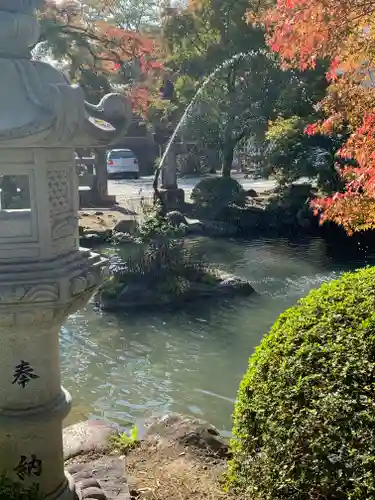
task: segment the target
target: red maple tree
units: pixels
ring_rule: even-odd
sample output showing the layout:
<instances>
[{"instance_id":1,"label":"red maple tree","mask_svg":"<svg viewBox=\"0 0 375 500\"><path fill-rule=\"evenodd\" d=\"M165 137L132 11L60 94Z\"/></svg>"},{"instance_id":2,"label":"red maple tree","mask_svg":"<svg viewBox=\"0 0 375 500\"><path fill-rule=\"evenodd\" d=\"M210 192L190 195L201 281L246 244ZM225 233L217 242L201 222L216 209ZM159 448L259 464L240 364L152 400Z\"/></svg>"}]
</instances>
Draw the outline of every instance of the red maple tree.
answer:
<instances>
[{"instance_id":1,"label":"red maple tree","mask_svg":"<svg viewBox=\"0 0 375 500\"><path fill-rule=\"evenodd\" d=\"M163 68L160 58L160 53L157 40L141 32L122 29L112 22L110 8L114 1L104 0L95 4L85 1L78 2L70 0L59 1L47 0L39 15L42 28L42 41L46 41L51 48L53 55L69 61L71 77L80 72L88 71L97 76L104 77L110 87L114 83L114 88L121 89L132 99L134 111L145 114L152 99L152 80L158 78ZM131 83L126 84L127 74L131 70Z\"/></svg>"},{"instance_id":2,"label":"red maple tree","mask_svg":"<svg viewBox=\"0 0 375 500\"><path fill-rule=\"evenodd\" d=\"M311 135L318 132L328 134L337 133L344 125L352 134L338 153L341 157L353 159L355 166L343 168L340 172L345 181L345 190L330 197L313 200L313 206L323 221L330 220L343 226L348 233L375 228L375 78L372 71L375 66L375 3L369 0L280 0L270 3L266 0L257 11L249 10L248 15L249 22L262 23L266 30L268 43L271 49L280 55L284 66L297 66L301 69L314 68L318 59L327 59L331 64L326 76L330 83L326 97L319 105L327 119L319 123L309 125L305 132Z\"/></svg>"}]
</instances>

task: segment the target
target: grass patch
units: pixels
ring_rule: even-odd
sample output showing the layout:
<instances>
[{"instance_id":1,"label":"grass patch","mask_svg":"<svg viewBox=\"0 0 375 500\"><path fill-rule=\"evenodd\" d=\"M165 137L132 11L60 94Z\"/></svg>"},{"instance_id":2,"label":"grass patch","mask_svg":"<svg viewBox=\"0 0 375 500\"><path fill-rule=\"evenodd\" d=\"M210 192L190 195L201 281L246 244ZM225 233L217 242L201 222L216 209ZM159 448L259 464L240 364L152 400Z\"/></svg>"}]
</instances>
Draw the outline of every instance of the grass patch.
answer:
<instances>
[{"instance_id":1,"label":"grass patch","mask_svg":"<svg viewBox=\"0 0 375 500\"><path fill-rule=\"evenodd\" d=\"M122 433L110 437L110 442L113 448L123 454L127 454L128 453L139 445L140 441L138 435L138 428L134 425L129 434L126 431Z\"/></svg>"},{"instance_id":2,"label":"grass patch","mask_svg":"<svg viewBox=\"0 0 375 500\"><path fill-rule=\"evenodd\" d=\"M9 478L5 473L0 476L0 500L42 500L42 497L39 491L38 485L36 484L30 487L26 487L22 484L14 481Z\"/></svg>"}]
</instances>

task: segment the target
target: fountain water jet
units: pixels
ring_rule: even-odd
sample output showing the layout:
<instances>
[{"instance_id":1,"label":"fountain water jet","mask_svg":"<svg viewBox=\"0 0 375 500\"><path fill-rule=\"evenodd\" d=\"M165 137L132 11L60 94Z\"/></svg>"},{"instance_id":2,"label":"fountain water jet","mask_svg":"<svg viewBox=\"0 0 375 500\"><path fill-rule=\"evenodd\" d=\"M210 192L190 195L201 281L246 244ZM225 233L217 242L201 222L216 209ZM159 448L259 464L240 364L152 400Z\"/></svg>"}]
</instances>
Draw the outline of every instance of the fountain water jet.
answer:
<instances>
[{"instance_id":1,"label":"fountain water jet","mask_svg":"<svg viewBox=\"0 0 375 500\"><path fill-rule=\"evenodd\" d=\"M153 186L155 196L154 197L154 201L160 201L164 206L165 202L158 189L158 183L160 175L166 168L174 169L174 172L170 172L170 177L175 180L173 184L177 184L176 179L176 171L175 173L176 166L174 162L169 166L167 160L168 157L175 139L181 127L189 115L197 100L207 86L214 78L221 71L231 66L233 63L243 59L247 59L261 52L261 50L256 51L242 52L236 54L218 66L206 77L189 104L186 108L166 146L158 166L155 172ZM176 186L172 186L172 189L176 190Z\"/></svg>"}]
</instances>

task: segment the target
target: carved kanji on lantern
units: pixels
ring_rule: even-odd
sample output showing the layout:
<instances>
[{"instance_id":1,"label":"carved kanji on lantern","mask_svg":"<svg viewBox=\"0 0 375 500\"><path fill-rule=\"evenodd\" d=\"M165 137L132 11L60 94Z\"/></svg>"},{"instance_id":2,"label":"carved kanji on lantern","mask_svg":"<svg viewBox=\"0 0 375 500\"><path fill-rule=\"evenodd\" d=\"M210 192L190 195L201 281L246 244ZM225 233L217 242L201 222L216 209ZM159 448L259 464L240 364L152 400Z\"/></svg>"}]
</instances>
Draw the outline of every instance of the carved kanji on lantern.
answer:
<instances>
[{"instance_id":1,"label":"carved kanji on lantern","mask_svg":"<svg viewBox=\"0 0 375 500\"><path fill-rule=\"evenodd\" d=\"M15 368L13 376L13 380L12 384L18 384L24 389L30 381L40 377L34 373L34 369L33 369L28 361L21 360L19 364Z\"/></svg>"}]
</instances>

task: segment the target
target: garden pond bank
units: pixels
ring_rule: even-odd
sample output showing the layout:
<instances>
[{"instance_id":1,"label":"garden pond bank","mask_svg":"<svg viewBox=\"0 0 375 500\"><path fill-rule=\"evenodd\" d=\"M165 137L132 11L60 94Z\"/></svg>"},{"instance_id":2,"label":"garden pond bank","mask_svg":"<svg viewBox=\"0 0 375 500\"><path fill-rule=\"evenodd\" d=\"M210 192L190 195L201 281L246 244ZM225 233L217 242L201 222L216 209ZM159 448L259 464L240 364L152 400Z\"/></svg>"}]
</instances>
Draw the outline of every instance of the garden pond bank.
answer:
<instances>
[{"instance_id":1,"label":"garden pond bank","mask_svg":"<svg viewBox=\"0 0 375 500\"><path fill-rule=\"evenodd\" d=\"M154 311L147 314L123 314L100 313L91 305L69 318L61 333L62 367L64 385L72 392L74 407L65 424L73 423L88 417L96 417L124 424L158 412L175 411L200 417L212 423L226 436L231 430L231 414L239 383L246 369L248 357L279 314L310 290L325 281L338 277L342 272L375 262L375 252L364 251L353 254L333 253L325 241L319 238L293 240L281 239L259 239L250 241L220 240L197 238L190 243L207 261L249 281L258 293L247 297L241 297L190 304L177 312L169 311ZM115 254L120 251L111 247L99 249L108 255ZM128 246L120 250L128 253Z\"/></svg>"}]
</instances>

